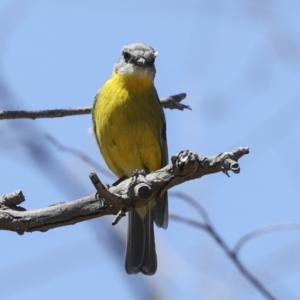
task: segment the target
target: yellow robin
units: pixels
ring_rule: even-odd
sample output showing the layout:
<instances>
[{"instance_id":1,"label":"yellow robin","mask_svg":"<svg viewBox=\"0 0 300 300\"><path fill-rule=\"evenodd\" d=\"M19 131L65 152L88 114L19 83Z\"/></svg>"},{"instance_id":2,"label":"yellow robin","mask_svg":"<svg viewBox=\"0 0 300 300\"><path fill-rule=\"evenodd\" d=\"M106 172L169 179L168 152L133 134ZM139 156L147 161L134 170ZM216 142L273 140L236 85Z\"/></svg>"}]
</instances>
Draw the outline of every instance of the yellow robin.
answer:
<instances>
[{"instance_id":1,"label":"yellow robin","mask_svg":"<svg viewBox=\"0 0 300 300\"><path fill-rule=\"evenodd\" d=\"M123 47L121 57L115 65L111 77L96 94L92 111L93 125L95 136L102 155L107 165L121 180L132 176L134 170L144 170L148 173L159 169L167 164L168 158L165 116L154 85L154 80L156 71L154 63L157 54L152 47L141 43L134 43ZM157 260L153 225L154 221L158 227L168 228L168 207L167 192L158 199L152 199L144 206L129 212L125 268L128 274L134 274L140 272L147 275L153 275L157 269Z\"/></svg>"}]
</instances>

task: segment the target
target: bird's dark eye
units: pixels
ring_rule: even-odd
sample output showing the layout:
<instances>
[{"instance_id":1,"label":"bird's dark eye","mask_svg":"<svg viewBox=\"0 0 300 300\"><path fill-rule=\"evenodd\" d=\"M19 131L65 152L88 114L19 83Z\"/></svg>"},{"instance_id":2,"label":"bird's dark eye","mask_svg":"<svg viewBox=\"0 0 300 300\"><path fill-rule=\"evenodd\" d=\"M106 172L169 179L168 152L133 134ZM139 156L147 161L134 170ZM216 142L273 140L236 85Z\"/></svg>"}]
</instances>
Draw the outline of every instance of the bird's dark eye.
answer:
<instances>
[{"instance_id":1,"label":"bird's dark eye","mask_svg":"<svg viewBox=\"0 0 300 300\"><path fill-rule=\"evenodd\" d=\"M131 57L130 53L124 51L123 54L123 56L126 62L128 62Z\"/></svg>"},{"instance_id":2,"label":"bird's dark eye","mask_svg":"<svg viewBox=\"0 0 300 300\"><path fill-rule=\"evenodd\" d=\"M153 59L148 60L148 64L151 65L153 65L155 61L155 57L151 58Z\"/></svg>"}]
</instances>

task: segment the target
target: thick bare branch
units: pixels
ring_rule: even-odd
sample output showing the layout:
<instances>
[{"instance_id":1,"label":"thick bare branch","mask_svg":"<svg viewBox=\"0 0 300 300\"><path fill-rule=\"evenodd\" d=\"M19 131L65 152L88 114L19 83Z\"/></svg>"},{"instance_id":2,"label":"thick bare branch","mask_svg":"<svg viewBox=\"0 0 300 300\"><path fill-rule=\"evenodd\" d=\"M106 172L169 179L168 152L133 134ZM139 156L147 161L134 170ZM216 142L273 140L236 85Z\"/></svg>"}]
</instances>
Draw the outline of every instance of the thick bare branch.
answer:
<instances>
[{"instance_id":1,"label":"thick bare branch","mask_svg":"<svg viewBox=\"0 0 300 300\"><path fill-rule=\"evenodd\" d=\"M9 119L27 119L48 118L53 118L79 115L90 114L92 107L82 107L78 108L60 109L49 110L45 110L27 111L23 110L15 111L0 111L0 120ZM161 99L162 106L165 108L182 110L186 109L190 109L190 106L179 103L186 97L185 93L175 95L171 96Z\"/></svg>"},{"instance_id":2,"label":"thick bare branch","mask_svg":"<svg viewBox=\"0 0 300 300\"><path fill-rule=\"evenodd\" d=\"M233 171L238 174L239 170L238 159L249 152L249 148L239 148L235 151L222 153L216 156L208 157L200 157L195 153L188 151L183 151L172 157L172 162L164 168L146 175L143 171L136 171L131 178L124 180L115 186L105 187L98 178L93 177L93 182L97 188L97 193L74 201L55 204L45 208L26 211L18 206L24 199L21 191L17 191L15 195L11 194L0 197L0 229L14 231L20 234L26 232L43 231L62 226L74 224L78 222L106 215L116 215L120 212L125 212L146 204L151 199L158 196L165 191L176 185L192 179L196 179L206 175L222 171L223 172Z\"/></svg>"}]
</instances>

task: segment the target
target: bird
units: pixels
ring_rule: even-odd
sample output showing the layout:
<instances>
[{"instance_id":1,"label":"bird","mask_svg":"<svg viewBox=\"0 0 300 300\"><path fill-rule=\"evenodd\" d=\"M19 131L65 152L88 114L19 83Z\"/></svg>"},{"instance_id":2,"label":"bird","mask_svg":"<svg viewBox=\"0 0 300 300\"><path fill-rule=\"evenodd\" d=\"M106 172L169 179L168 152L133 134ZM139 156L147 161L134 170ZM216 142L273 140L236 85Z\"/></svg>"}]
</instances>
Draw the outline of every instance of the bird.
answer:
<instances>
[{"instance_id":1,"label":"bird","mask_svg":"<svg viewBox=\"0 0 300 300\"><path fill-rule=\"evenodd\" d=\"M168 162L168 154L166 132L166 119L154 83L156 71L155 66L155 60L158 53L151 47L143 43L133 43L122 47L120 59L115 63L111 77L97 92L92 109L93 128L97 143L104 160L113 173L118 177L118 182L131 177L134 171L142 170L148 173L155 171L165 166ZM166 191L156 199L152 199L143 206L129 211L128 216L127 242L125 256L125 269L128 274L136 274L140 272L145 275L154 275L157 270L157 258L154 231L154 223L159 227L166 229L168 225L168 196Z\"/></svg>"}]
</instances>

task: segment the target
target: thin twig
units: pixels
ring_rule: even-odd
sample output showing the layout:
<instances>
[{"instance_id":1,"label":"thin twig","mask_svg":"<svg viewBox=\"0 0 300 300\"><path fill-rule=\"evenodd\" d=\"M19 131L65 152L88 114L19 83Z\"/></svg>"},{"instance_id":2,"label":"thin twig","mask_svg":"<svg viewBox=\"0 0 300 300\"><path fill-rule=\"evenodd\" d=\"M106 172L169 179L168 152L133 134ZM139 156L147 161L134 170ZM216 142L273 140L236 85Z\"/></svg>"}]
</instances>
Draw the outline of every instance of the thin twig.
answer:
<instances>
[{"instance_id":1,"label":"thin twig","mask_svg":"<svg viewBox=\"0 0 300 300\"><path fill-rule=\"evenodd\" d=\"M31 110L25 111L27 110L11 111L0 111L0 120L9 119L31 119L33 120L39 118L53 118L69 116L82 115L91 113L91 107L83 107L79 108L60 109L46 110Z\"/></svg>"},{"instance_id":2,"label":"thin twig","mask_svg":"<svg viewBox=\"0 0 300 300\"><path fill-rule=\"evenodd\" d=\"M190 106L188 105L182 104L181 102L185 97L186 99L186 95L185 93L181 93L179 94L170 96L165 98L161 98L160 101L163 107L165 108L182 110L187 109L191 110Z\"/></svg>"},{"instance_id":3,"label":"thin twig","mask_svg":"<svg viewBox=\"0 0 300 300\"><path fill-rule=\"evenodd\" d=\"M68 153L78 158L86 163L104 175L112 179L115 179L115 176L113 174L103 167L90 157L81 151L75 148L67 146L62 145L59 141L49 134L44 134L45 138L52 144L57 148L57 150L67 153Z\"/></svg>"},{"instance_id":4,"label":"thin twig","mask_svg":"<svg viewBox=\"0 0 300 300\"><path fill-rule=\"evenodd\" d=\"M258 236L271 232L284 230L299 229L300 229L300 222L291 222L289 223L282 223L269 225L258 228L246 234L242 237L239 240L236 244L233 251L235 254L237 256L243 245L250 240Z\"/></svg>"},{"instance_id":5,"label":"thin twig","mask_svg":"<svg viewBox=\"0 0 300 300\"><path fill-rule=\"evenodd\" d=\"M220 246L227 254L232 260L241 272L261 293L266 299L273 300L277 300L256 277L249 272L249 271L243 264L237 256L236 256L234 251L231 251L229 247L217 232L212 226L207 226L207 230Z\"/></svg>"},{"instance_id":6,"label":"thin twig","mask_svg":"<svg viewBox=\"0 0 300 300\"><path fill-rule=\"evenodd\" d=\"M205 223L209 224L211 223L209 218L208 215L203 207L194 199L188 195L184 193L180 192L174 192L173 191L169 192L169 194L170 196L179 198L179 199L183 200L195 209L202 217Z\"/></svg>"},{"instance_id":7,"label":"thin twig","mask_svg":"<svg viewBox=\"0 0 300 300\"><path fill-rule=\"evenodd\" d=\"M210 219L208 219L207 215L205 211L195 200L191 201L191 197L187 196L188 195L183 194L183 199L194 207L195 207L194 203L197 203L197 210L204 219L204 223L198 222L173 214L169 216L176 221L204 230L214 238L215 240L225 252L228 256L234 263L241 272L257 289L266 299L273 300L277 300L255 276L250 273L248 269L247 269L236 255L235 251L230 250L230 248L221 237L213 227L210 222L205 221ZM200 211L198 210L200 206Z\"/></svg>"},{"instance_id":8,"label":"thin twig","mask_svg":"<svg viewBox=\"0 0 300 300\"><path fill-rule=\"evenodd\" d=\"M0 120L9 119L31 119L33 120L39 118L53 118L69 116L81 115L90 114L93 107L84 107L64 109L42 110L38 110L32 111L34 110L4 111L0 111ZM192 109L187 105L180 103L186 96L185 92L180 94L174 95L161 99L161 103L164 108L184 110L185 109Z\"/></svg>"},{"instance_id":9,"label":"thin twig","mask_svg":"<svg viewBox=\"0 0 300 300\"><path fill-rule=\"evenodd\" d=\"M171 218L171 219L179 222L184 223L191 226L201 229L206 230L206 226L200 222L198 221L192 220L188 218L183 217L179 215L173 213L168 216Z\"/></svg>"},{"instance_id":10,"label":"thin twig","mask_svg":"<svg viewBox=\"0 0 300 300\"><path fill-rule=\"evenodd\" d=\"M100 180L96 173L91 173L90 176L90 178L93 184L97 191L99 196L105 200L107 202L112 205L119 206L123 204L122 197L121 197L110 192L109 192L108 188L104 186L104 185Z\"/></svg>"}]
</instances>

